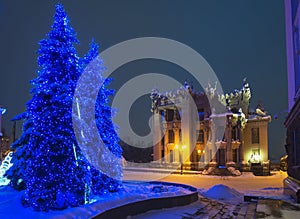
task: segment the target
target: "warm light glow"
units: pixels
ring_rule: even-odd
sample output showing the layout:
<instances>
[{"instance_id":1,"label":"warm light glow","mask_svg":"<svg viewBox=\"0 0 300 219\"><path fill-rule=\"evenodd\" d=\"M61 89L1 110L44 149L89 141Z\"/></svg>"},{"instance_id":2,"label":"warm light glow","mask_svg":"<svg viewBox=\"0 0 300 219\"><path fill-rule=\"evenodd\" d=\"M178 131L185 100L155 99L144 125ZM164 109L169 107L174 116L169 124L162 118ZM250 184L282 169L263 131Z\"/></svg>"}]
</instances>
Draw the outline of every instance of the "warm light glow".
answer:
<instances>
[{"instance_id":1,"label":"warm light glow","mask_svg":"<svg viewBox=\"0 0 300 219\"><path fill-rule=\"evenodd\" d=\"M197 151L199 155L201 152L201 150L199 149Z\"/></svg>"},{"instance_id":2,"label":"warm light glow","mask_svg":"<svg viewBox=\"0 0 300 219\"><path fill-rule=\"evenodd\" d=\"M261 162L261 156L258 154L251 154L249 159L248 162L252 163L256 163Z\"/></svg>"},{"instance_id":3,"label":"warm light glow","mask_svg":"<svg viewBox=\"0 0 300 219\"><path fill-rule=\"evenodd\" d=\"M175 148L178 149L178 145L175 145Z\"/></svg>"},{"instance_id":4,"label":"warm light glow","mask_svg":"<svg viewBox=\"0 0 300 219\"><path fill-rule=\"evenodd\" d=\"M254 160L259 161L260 161L260 156L258 155L254 155Z\"/></svg>"},{"instance_id":5,"label":"warm light glow","mask_svg":"<svg viewBox=\"0 0 300 219\"><path fill-rule=\"evenodd\" d=\"M185 149L186 147L186 145L184 145L183 144L182 149Z\"/></svg>"},{"instance_id":6,"label":"warm light glow","mask_svg":"<svg viewBox=\"0 0 300 219\"><path fill-rule=\"evenodd\" d=\"M203 150L203 153L205 153L205 150Z\"/></svg>"}]
</instances>

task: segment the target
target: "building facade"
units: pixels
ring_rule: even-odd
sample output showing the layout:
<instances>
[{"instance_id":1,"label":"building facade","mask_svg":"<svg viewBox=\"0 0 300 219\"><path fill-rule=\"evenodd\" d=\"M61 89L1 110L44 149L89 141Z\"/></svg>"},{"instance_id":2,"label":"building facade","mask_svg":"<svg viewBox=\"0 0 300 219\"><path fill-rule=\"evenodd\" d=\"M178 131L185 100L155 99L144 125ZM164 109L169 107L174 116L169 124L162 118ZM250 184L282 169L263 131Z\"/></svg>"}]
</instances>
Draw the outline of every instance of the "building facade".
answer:
<instances>
[{"instance_id":1,"label":"building facade","mask_svg":"<svg viewBox=\"0 0 300 219\"><path fill-rule=\"evenodd\" d=\"M248 111L251 95L250 86L244 81L242 89L223 95L218 95L212 86L208 85L205 92L195 92L187 82L178 90L171 92L160 93L156 88L151 92L153 119L153 130L154 142L153 157L156 162L180 164L189 169L204 169L203 174L216 174L221 169L225 169L234 175L240 175L239 170L244 170L250 167L250 163L261 163L268 160L268 124L272 118L266 114L261 106L256 109L256 112L250 113Z\"/></svg>"},{"instance_id":2,"label":"building facade","mask_svg":"<svg viewBox=\"0 0 300 219\"><path fill-rule=\"evenodd\" d=\"M3 155L6 151L7 147L9 141L8 141L7 137L4 136L2 132L2 115L5 114L6 110L7 109L3 108L0 104L0 162L2 161L4 157ZM8 147L9 149L9 146Z\"/></svg>"},{"instance_id":3,"label":"building facade","mask_svg":"<svg viewBox=\"0 0 300 219\"><path fill-rule=\"evenodd\" d=\"M288 99L289 113L286 119L285 124L287 130L286 135L286 143L285 147L287 155L287 167L288 177L284 181L285 193L290 195L294 197L297 202L300 203L300 13L300 5L298 0L285 0L286 34L287 73L288 85Z\"/></svg>"}]
</instances>

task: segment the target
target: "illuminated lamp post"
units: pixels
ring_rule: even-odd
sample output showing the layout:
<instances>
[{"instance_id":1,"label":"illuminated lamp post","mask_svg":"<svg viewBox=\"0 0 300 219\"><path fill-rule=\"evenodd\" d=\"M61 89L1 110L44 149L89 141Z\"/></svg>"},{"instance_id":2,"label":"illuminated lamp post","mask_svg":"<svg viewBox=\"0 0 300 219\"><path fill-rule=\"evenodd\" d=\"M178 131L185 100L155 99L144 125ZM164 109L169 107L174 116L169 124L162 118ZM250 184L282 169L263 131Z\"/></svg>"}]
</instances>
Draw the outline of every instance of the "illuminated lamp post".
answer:
<instances>
[{"instance_id":1,"label":"illuminated lamp post","mask_svg":"<svg viewBox=\"0 0 300 219\"><path fill-rule=\"evenodd\" d=\"M2 139L3 135L2 130L2 115L5 114L6 110L6 109L1 106L0 107L0 162L2 159Z\"/></svg>"},{"instance_id":2,"label":"illuminated lamp post","mask_svg":"<svg viewBox=\"0 0 300 219\"><path fill-rule=\"evenodd\" d=\"M180 141L179 144L175 146L178 150L179 151L179 155L180 169L180 173L182 176L183 172L183 151L186 147L186 145L182 145L182 144Z\"/></svg>"}]
</instances>

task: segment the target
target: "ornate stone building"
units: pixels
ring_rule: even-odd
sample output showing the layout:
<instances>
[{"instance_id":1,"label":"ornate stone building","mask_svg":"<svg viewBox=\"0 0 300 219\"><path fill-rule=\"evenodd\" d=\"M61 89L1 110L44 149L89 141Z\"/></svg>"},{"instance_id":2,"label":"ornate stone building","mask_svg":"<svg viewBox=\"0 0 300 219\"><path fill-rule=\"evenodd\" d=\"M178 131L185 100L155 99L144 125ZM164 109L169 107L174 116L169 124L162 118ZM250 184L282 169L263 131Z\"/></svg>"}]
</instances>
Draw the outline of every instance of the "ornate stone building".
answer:
<instances>
[{"instance_id":1,"label":"ornate stone building","mask_svg":"<svg viewBox=\"0 0 300 219\"><path fill-rule=\"evenodd\" d=\"M220 95L215 92L216 89L209 84L204 93L195 92L187 82L179 89L175 91L162 93L155 89L151 92L153 118L154 154L154 161L168 164L172 163L182 165L186 168L191 169L199 169L204 168L203 174L209 174L224 168L236 175L240 174L237 169L241 169L249 167L250 163L260 163L264 161L268 161L268 124L272 118L266 114L260 105L255 112L249 114L248 110L251 97L251 92L248 84L245 80L242 89L224 95Z\"/></svg>"}]
</instances>

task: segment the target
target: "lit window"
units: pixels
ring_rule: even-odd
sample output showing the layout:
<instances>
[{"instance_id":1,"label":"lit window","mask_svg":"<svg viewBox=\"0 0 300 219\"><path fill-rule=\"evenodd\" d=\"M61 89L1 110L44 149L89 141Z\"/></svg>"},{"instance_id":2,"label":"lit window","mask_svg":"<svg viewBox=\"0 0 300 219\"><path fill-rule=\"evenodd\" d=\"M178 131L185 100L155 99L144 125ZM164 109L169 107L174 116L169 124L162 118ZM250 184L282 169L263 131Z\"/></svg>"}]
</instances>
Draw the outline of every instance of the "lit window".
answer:
<instances>
[{"instance_id":1,"label":"lit window","mask_svg":"<svg viewBox=\"0 0 300 219\"><path fill-rule=\"evenodd\" d=\"M257 149L252 149L252 153L249 160L250 163L257 163L261 161L260 156L260 149L256 148Z\"/></svg>"}]
</instances>

